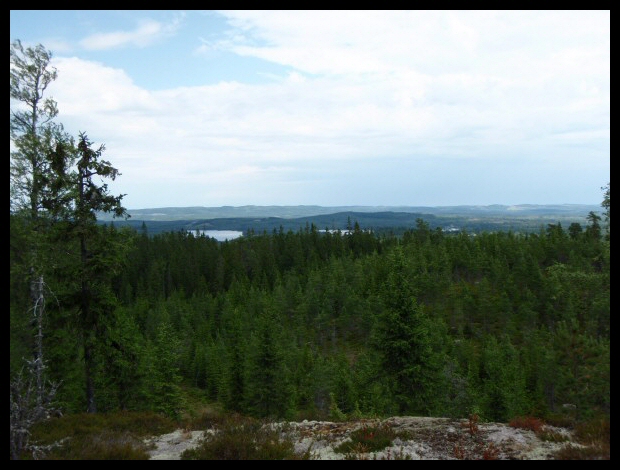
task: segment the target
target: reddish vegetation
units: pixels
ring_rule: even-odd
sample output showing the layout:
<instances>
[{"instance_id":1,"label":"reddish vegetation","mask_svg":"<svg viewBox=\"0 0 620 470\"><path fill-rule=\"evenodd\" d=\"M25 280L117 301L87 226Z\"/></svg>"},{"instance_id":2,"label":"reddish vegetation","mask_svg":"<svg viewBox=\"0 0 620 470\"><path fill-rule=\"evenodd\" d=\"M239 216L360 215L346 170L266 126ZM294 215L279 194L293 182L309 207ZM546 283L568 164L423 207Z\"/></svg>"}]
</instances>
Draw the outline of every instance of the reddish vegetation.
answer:
<instances>
[{"instance_id":1,"label":"reddish vegetation","mask_svg":"<svg viewBox=\"0 0 620 470\"><path fill-rule=\"evenodd\" d=\"M469 417L468 423L469 429L470 434L473 436L477 434L479 429L477 424L479 420L479 416L476 414L471 414Z\"/></svg>"},{"instance_id":2,"label":"reddish vegetation","mask_svg":"<svg viewBox=\"0 0 620 470\"><path fill-rule=\"evenodd\" d=\"M454 456L456 459L463 460L465 459L465 453L462 445L459 441L454 447Z\"/></svg>"},{"instance_id":3,"label":"reddish vegetation","mask_svg":"<svg viewBox=\"0 0 620 470\"><path fill-rule=\"evenodd\" d=\"M538 434L541 432L544 425L543 421L537 418L529 416L524 417L516 417L511 420L509 424L511 427L530 430Z\"/></svg>"},{"instance_id":4,"label":"reddish vegetation","mask_svg":"<svg viewBox=\"0 0 620 470\"><path fill-rule=\"evenodd\" d=\"M488 444L488 446L484 449L483 454L483 460L497 460L498 458L499 451L492 442Z\"/></svg>"}]
</instances>

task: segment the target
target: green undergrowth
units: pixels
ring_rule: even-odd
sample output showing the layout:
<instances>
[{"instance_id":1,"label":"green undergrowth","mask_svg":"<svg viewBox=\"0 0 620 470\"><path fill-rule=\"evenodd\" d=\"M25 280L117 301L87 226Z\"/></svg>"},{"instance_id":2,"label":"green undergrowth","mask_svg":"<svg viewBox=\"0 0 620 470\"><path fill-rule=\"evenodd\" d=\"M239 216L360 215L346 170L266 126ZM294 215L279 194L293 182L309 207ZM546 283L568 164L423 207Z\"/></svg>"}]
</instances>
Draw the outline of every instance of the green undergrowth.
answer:
<instances>
[{"instance_id":1,"label":"green undergrowth","mask_svg":"<svg viewBox=\"0 0 620 470\"><path fill-rule=\"evenodd\" d=\"M350 440L343 443L333 450L338 453L353 454L367 453L380 451L392 445L394 439L401 436L388 425L368 426L365 425L351 433Z\"/></svg>"},{"instance_id":2,"label":"green undergrowth","mask_svg":"<svg viewBox=\"0 0 620 470\"><path fill-rule=\"evenodd\" d=\"M122 412L87 414L74 414L51 418L32 427L31 441L39 451L33 458L55 460L145 460L149 457L144 438L168 433L178 428L189 430L211 430L201 445L182 454L183 460L299 460L312 458L312 448L303 453L296 452L294 443L289 436L286 423L275 424L223 410L219 404L208 402L192 390L185 390L188 406L180 419L175 421L163 415L152 412ZM610 458L610 421L608 416L579 421L561 416L548 415L544 419L528 416L513 418L510 423L512 427L531 430L543 441L563 443L553 458L563 460L597 460ZM348 459L365 459L371 454L393 446L395 439L407 440L410 436L405 433L396 431L387 424L367 424L350 433L350 439L333 449ZM401 452L394 452L385 458L392 460L408 458ZM559 432L548 426L562 427L571 430L570 435ZM30 452L22 459L32 459L34 455Z\"/></svg>"},{"instance_id":3,"label":"green undergrowth","mask_svg":"<svg viewBox=\"0 0 620 470\"><path fill-rule=\"evenodd\" d=\"M181 456L181 460L306 460L310 458L310 452L296 453L293 442L286 436L286 426L275 426L263 421L234 414L225 419L213 424L214 434L207 435L203 443L196 448L185 450Z\"/></svg>"},{"instance_id":4,"label":"green undergrowth","mask_svg":"<svg viewBox=\"0 0 620 470\"><path fill-rule=\"evenodd\" d=\"M578 445L570 443L565 445L556 455L556 459L561 460L610 460L610 420L606 417L595 418L576 424L574 428L574 436L577 441Z\"/></svg>"},{"instance_id":5,"label":"green undergrowth","mask_svg":"<svg viewBox=\"0 0 620 470\"><path fill-rule=\"evenodd\" d=\"M579 446L572 444L566 444L561 450L556 453L555 458L557 460L610 460L610 450L608 445L601 445Z\"/></svg>"},{"instance_id":6,"label":"green undergrowth","mask_svg":"<svg viewBox=\"0 0 620 470\"><path fill-rule=\"evenodd\" d=\"M597 417L582 421L576 421L572 418L564 415L550 415L544 420L530 416L513 418L509 424L513 427L530 430L536 433L539 439L549 442L565 443L560 450L555 453L554 458L560 460L610 460L610 421L608 416ZM550 430L546 425L566 428L572 430L572 437Z\"/></svg>"},{"instance_id":7,"label":"green undergrowth","mask_svg":"<svg viewBox=\"0 0 620 470\"><path fill-rule=\"evenodd\" d=\"M188 430L205 430L225 421L229 413L225 411L220 403L215 402L211 402L205 399L204 390L184 384L181 387L183 396L184 408L181 414L178 427Z\"/></svg>"},{"instance_id":8,"label":"green undergrowth","mask_svg":"<svg viewBox=\"0 0 620 470\"><path fill-rule=\"evenodd\" d=\"M53 460L109 460L143 460L148 459L147 448L143 441L144 437L172 432L178 425L168 418L152 412L114 412L116 413L74 414L53 418L39 423L33 427L31 440L41 451L37 458ZM30 454L23 458L33 458Z\"/></svg>"}]
</instances>

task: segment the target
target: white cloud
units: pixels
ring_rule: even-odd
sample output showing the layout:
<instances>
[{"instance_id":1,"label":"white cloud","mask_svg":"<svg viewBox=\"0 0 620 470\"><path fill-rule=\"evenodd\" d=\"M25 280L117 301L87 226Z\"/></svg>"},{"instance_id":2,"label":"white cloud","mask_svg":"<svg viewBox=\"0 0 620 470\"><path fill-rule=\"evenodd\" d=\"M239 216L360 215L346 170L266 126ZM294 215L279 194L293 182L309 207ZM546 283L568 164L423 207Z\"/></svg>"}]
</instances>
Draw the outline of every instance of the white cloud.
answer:
<instances>
[{"instance_id":1,"label":"white cloud","mask_svg":"<svg viewBox=\"0 0 620 470\"><path fill-rule=\"evenodd\" d=\"M62 112L69 115L82 116L97 115L103 113L110 113L123 112L127 110L141 110L147 113L152 111L154 103L149 92L134 85L132 80L121 70L108 67L96 62L87 61L73 57L71 58L54 58L53 63L58 69L60 79L51 85L52 92L57 95L63 103Z\"/></svg>"},{"instance_id":2,"label":"white cloud","mask_svg":"<svg viewBox=\"0 0 620 470\"><path fill-rule=\"evenodd\" d=\"M179 27L182 17L177 17L171 22L167 24L148 19L141 21L135 30L129 31L118 31L106 33L96 33L85 38L80 41L80 45L84 48L90 50L102 50L123 47L129 45L140 47L145 47L150 45L162 37L174 34Z\"/></svg>"},{"instance_id":3,"label":"white cloud","mask_svg":"<svg viewBox=\"0 0 620 470\"><path fill-rule=\"evenodd\" d=\"M474 156L490 161L540 153L541 160L566 151L565 142L596 146L609 136L609 29L595 27L601 22L591 18L599 13L498 12L225 12L233 29L221 41L203 42L202 53L220 49L273 61L295 69L263 84L247 84L241 74L238 80L210 85L150 91L138 87L124 71L76 58L57 58L59 80L53 84L52 94L58 101L61 121L73 132L88 130L90 138L105 142L128 187L121 191L132 195L132 186L153 187L156 194L169 197L173 182L204 195L205 201L217 194L228 196L249 186L282 191L291 188L285 177L292 177L292 167L327 172L334 165L350 165L356 169L388 157L395 161L449 156L452 160ZM125 44L144 45L165 33L163 24L149 21L132 32L121 32L89 38L88 47L117 47ZM250 202L220 199L222 204ZM596 158L605 158L599 147ZM148 205L140 201L131 207Z\"/></svg>"}]
</instances>

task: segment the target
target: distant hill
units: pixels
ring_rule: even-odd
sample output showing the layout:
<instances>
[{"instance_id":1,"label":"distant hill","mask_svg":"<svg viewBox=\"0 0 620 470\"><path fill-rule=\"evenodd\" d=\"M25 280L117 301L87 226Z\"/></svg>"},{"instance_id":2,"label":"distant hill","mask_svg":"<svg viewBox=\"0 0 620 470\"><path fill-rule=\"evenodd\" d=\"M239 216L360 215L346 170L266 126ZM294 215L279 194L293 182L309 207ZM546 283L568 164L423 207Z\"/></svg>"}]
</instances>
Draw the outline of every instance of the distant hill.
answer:
<instances>
[{"instance_id":1,"label":"distant hill","mask_svg":"<svg viewBox=\"0 0 620 470\"><path fill-rule=\"evenodd\" d=\"M587 214L591 211L600 212L600 207L593 205L521 205L513 206L491 205L485 206L418 207L384 207L362 206L331 207L315 206L268 206L161 208L130 210L131 219L125 220L114 220L114 226L129 226L139 229L145 224L150 234L168 231L193 230L236 230L246 233L252 229L255 233L270 232L278 229L297 231L313 225L318 229L343 230L357 223L364 230L399 233L415 227L418 219L423 219L433 229L439 227L446 231L458 231L465 230L469 232L494 231L535 232L551 223L561 223L566 230L572 221L585 225ZM104 224L113 220L108 214L98 220Z\"/></svg>"},{"instance_id":2,"label":"distant hill","mask_svg":"<svg viewBox=\"0 0 620 470\"><path fill-rule=\"evenodd\" d=\"M320 206L309 205L289 206L256 206L252 205L240 206L205 207L172 207L137 209L132 209L128 211L133 219L149 221L195 220L200 219L235 218L259 218L272 217L292 219L320 215L351 212L364 213L374 213L389 212L465 216L503 215L508 216L534 216L543 215L585 216L590 211L600 212L600 206L594 205L563 204L557 205L538 205L524 204L522 205L450 206ZM112 220L111 216L107 214L100 214L99 221Z\"/></svg>"}]
</instances>

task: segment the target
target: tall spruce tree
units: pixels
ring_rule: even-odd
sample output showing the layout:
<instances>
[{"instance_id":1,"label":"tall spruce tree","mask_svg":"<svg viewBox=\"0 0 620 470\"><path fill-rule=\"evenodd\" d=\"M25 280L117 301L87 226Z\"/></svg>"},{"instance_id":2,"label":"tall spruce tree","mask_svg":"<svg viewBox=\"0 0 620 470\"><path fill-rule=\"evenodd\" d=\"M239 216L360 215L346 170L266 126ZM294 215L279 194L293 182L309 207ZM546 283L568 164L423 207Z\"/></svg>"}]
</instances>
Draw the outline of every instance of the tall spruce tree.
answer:
<instances>
[{"instance_id":1,"label":"tall spruce tree","mask_svg":"<svg viewBox=\"0 0 620 470\"><path fill-rule=\"evenodd\" d=\"M393 396L399 412L420 412L427 413L432 412L433 392L438 385L440 365L440 358L433 343L432 323L415 297L408 262L401 247L397 247L389 256L389 271L381 292L385 308L380 318L375 339L375 345L381 358L380 364L382 372L391 383Z\"/></svg>"},{"instance_id":2,"label":"tall spruce tree","mask_svg":"<svg viewBox=\"0 0 620 470\"><path fill-rule=\"evenodd\" d=\"M183 398L181 392L180 383L182 379L179 368L180 348L180 341L169 323L165 322L159 325L154 342L148 346L146 354L147 366L146 393L150 406L156 411L166 414L172 418L178 419L183 405Z\"/></svg>"},{"instance_id":3,"label":"tall spruce tree","mask_svg":"<svg viewBox=\"0 0 620 470\"><path fill-rule=\"evenodd\" d=\"M116 216L126 216L126 209L120 204L124 195L114 196L110 194L107 183L98 183L94 178L114 180L120 172L107 161L101 159L105 148L102 144L96 151L85 133L81 133L76 149L67 144L59 144L51 156L51 170L48 176L50 187L64 188L65 192L60 196L44 199L43 204L54 220L53 233L58 243L65 243L68 255L65 263L67 288L65 298L66 305L77 309L79 330L83 349L87 411L92 413L97 411L95 396L96 342L105 336L108 322L106 318L114 313L115 297L111 289L111 278L122 266L125 247L122 240L98 226L96 212L111 212ZM66 167L67 159L62 155L76 152L76 169Z\"/></svg>"}]
</instances>

